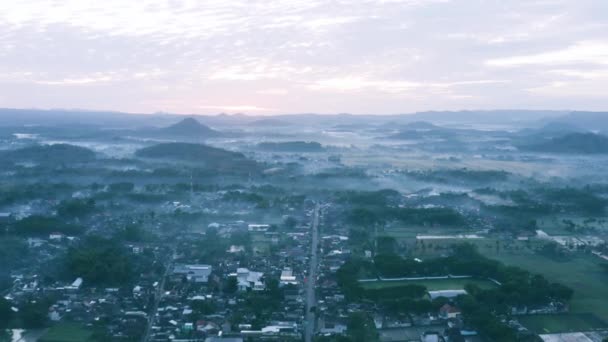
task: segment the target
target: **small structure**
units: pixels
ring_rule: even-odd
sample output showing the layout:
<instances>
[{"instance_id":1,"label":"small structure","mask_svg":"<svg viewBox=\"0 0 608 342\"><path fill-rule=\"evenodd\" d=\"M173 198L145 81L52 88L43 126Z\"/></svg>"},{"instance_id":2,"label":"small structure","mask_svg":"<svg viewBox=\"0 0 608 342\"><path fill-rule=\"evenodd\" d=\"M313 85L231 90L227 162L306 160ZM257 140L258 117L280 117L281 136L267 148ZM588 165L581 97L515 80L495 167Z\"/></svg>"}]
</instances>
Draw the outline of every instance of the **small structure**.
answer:
<instances>
[{"instance_id":1,"label":"small structure","mask_svg":"<svg viewBox=\"0 0 608 342\"><path fill-rule=\"evenodd\" d=\"M266 224L249 224L248 226L248 230L251 232L267 232L270 227L270 225Z\"/></svg>"},{"instance_id":2,"label":"small structure","mask_svg":"<svg viewBox=\"0 0 608 342\"><path fill-rule=\"evenodd\" d=\"M72 290L74 291L79 290L82 285L83 281L84 280L80 277L74 280L74 281L71 285L67 287L68 290Z\"/></svg>"},{"instance_id":3,"label":"small structure","mask_svg":"<svg viewBox=\"0 0 608 342\"><path fill-rule=\"evenodd\" d=\"M461 313L460 309L448 303L445 303L439 310L439 316L444 319L449 319L458 317Z\"/></svg>"}]
</instances>

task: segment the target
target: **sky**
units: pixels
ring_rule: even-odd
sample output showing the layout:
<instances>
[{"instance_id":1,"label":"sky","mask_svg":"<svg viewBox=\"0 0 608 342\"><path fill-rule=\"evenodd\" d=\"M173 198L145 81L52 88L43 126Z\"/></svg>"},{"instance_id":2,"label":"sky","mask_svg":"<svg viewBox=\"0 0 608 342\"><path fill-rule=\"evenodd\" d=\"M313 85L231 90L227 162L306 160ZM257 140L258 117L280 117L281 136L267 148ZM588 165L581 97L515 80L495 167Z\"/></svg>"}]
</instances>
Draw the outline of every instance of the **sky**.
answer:
<instances>
[{"instance_id":1,"label":"sky","mask_svg":"<svg viewBox=\"0 0 608 342\"><path fill-rule=\"evenodd\" d=\"M608 0L164 0L0 0L0 108L49 108L107 110L143 113L158 112L211 114L222 112L260 114L310 113L394 114L429 110L508 109L608 110Z\"/></svg>"}]
</instances>

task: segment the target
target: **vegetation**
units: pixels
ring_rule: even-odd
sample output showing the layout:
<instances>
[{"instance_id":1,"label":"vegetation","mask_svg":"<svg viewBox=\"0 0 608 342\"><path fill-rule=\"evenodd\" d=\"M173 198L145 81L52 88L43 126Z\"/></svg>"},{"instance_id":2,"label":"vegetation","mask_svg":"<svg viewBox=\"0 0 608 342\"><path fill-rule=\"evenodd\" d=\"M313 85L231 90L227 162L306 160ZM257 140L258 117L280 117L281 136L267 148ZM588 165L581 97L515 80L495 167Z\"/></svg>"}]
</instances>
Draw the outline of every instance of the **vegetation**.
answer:
<instances>
[{"instance_id":1,"label":"vegetation","mask_svg":"<svg viewBox=\"0 0 608 342\"><path fill-rule=\"evenodd\" d=\"M66 223L58 218L38 215L33 215L18 221L13 224L13 230L17 235L32 236L47 236L52 233L61 233L67 235L80 235L84 230L84 228L80 226Z\"/></svg>"},{"instance_id":2,"label":"vegetation","mask_svg":"<svg viewBox=\"0 0 608 342\"><path fill-rule=\"evenodd\" d=\"M560 153L596 154L603 154L608 153L608 137L599 134L589 133L572 133L560 137L554 138L547 142L519 147L526 150L541 152Z\"/></svg>"},{"instance_id":3,"label":"vegetation","mask_svg":"<svg viewBox=\"0 0 608 342\"><path fill-rule=\"evenodd\" d=\"M374 323L372 318L368 314L364 312L355 312L349 315L347 325L347 335L352 342L370 342L379 341L379 337Z\"/></svg>"},{"instance_id":4,"label":"vegetation","mask_svg":"<svg viewBox=\"0 0 608 342\"><path fill-rule=\"evenodd\" d=\"M133 267L131 259L122 245L114 241L97 237L89 237L80 245L76 247L71 247L68 251L66 259L67 272L71 279L78 277L82 277L86 286L116 286L120 287L129 284L133 277Z\"/></svg>"},{"instance_id":5,"label":"vegetation","mask_svg":"<svg viewBox=\"0 0 608 342\"><path fill-rule=\"evenodd\" d=\"M374 208L370 209L362 208L356 208L347 213L347 221L352 224L359 225L364 227L386 222L396 221L405 224L424 226L422 225L462 226L467 222L461 214L450 208L399 208L385 207L383 208Z\"/></svg>"},{"instance_id":6,"label":"vegetation","mask_svg":"<svg viewBox=\"0 0 608 342\"><path fill-rule=\"evenodd\" d=\"M243 154L229 151L201 144L181 143L164 143L140 149L136 152L136 156L144 158L174 160L200 164L209 169L218 170L228 170L232 171L237 170L252 172L257 169L257 164L253 161L246 158Z\"/></svg>"},{"instance_id":7,"label":"vegetation","mask_svg":"<svg viewBox=\"0 0 608 342\"><path fill-rule=\"evenodd\" d=\"M32 162L44 164L60 164L81 163L90 162L95 159L95 153L87 148L66 144L55 144L51 145L39 145L27 147L15 150L11 150L0 153L0 160L5 160L15 162Z\"/></svg>"},{"instance_id":8,"label":"vegetation","mask_svg":"<svg viewBox=\"0 0 608 342\"><path fill-rule=\"evenodd\" d=\"M90 341L92 336L92 332L86 329L79 324L71 323L62 323L52 327L40 338L39 342L77 342Z\"/></svg>"},{"instance_id":9,"label":"vegetation","mask_svg":"<svg viewBox=\"0 0 608 342\"><path fill-rule=\"evenodd\" d=\"M405 173L407 176L421 181L443 183L480 183L503 182L509 180L510 175L507 171L491 170L476 170L464 168L459 169L430 170L426 171L413 171Z\"/></svg>"},{"instance_id":10,"label":"vegetation","mask_svg":"<svg viewBox=\"0 0 608 342\"><path fill-rule=\"evenodd\" d=\"M85 200L75 199L73 200L67 200L61 201L57 208L57 213L60 217L65 218L83 218L91 214L95 211L95 201L91 199Z\"/></svg>"},{"instance_id":11,"label":"vegetation","mask_svg":"<svg viewBox=\"0 0 608 342\"><path fill-rule=\"evenodd\" d=\"M266 142L260 143L256 146L261 150L277 152L323 152L325 149L320 143L316 142L293 141L291 142Z\"/></svg>"},{"instance_id":12,"label":"vegetation","mask_svg":"<svg viewBox=\"0 0 608 342\"><path fill-rule=\"evenodd\" d=\"M543 276L530 273L520 268L509 266L482 256L472 245L464 244L455 247L452 255L445 258L431 259L420 262L402 258L396 255L382 254L375 257L373 264L360 260L352 259L345 263L336 273L338 282L349 300L368 299L383 305L388 311L420 313L437 310L441 302L431 302L420 297L428 289L420 285L404 285L372 289L366 289L357 281L361 274L374 273L383 277L406 277L439 276L448 274L465 275L482 278L489 278L498 281L501 285L494 288L482 288L472 283L466 286L467 295L457 299L466 319L471 325L479 328L482 333L494 341L512 341L514 336L512 330L500 322L496 315L510 314L510 307L541 307L554 302L566 303L573 297L573 290L563 285L547 281Z\"/></svg>"},{"instance_id":13,"label":"vegetation","mask_svg":"<svg viewBox=\"0 0 608 342\"><path fill-rule=\"evenodd\" d=\"M2 329L7 328L9 323L12 319L14 314L11 308L11 304L4 298L0 296L0 329Z\"/></svg>"}]
</instances>

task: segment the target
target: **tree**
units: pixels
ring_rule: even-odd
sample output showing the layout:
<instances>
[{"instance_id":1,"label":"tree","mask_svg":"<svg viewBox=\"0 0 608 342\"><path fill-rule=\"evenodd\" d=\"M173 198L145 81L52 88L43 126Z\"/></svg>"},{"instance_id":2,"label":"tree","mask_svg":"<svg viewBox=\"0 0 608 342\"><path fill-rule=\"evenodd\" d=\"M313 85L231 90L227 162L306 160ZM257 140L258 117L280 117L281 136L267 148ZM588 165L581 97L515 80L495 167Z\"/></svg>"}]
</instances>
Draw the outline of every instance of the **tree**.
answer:
<instances>
[{"instance_id":1,"label":"tree","mask_svg":"<svg viewBox=\"0 0 608 342\"><path fill-rule=\"evenodd\" d=\"M11 304L5 298L1 297L0 298L0 329L2 329L7 328L9 323L11 320L13 316L13 312L11 308Z\"/></svg>"},{"instance_id":2,"label":"tree","mask_svg":"<svg viewBox=\"0 0 608 342\"><path fill-rule=\"evenodd\" d=\"M47 305L46 301L42 300L43 301L30 302L26 304L20 308L20 318L23 324L23 327L27 329L37 329L45 327L48 322L48 311L49 305Z\"/></svg>"},{"instance_id":3,"label":"tree","mask_svg":"<svg viewBox=\"0 0 608 342\"><path fill-rule=\"evenodd\" d=\"M390 236L379 236L377 239L377 243L378 249L375 254L393 254L397 252L397 249L398 245L397 241L394 237Z\"/></svg>"},{"instance_id":4,"label":"tree","mask_svg":"<svg viewBox=\"0 0 608 342\"><path fill-rule=\"evenodd\" d=\"M368 314L363 312L354 312L348 317L347 328L347 334L353 342L370 342L379 341L379 337L374 322Z\"/></svg>"},{"instance_id":5,"label":"tree","mask_svg":"<svg viewBox=\"0 0 608 342\"><path fill-rule=\"evenodd\" d=\"M115 241L97 237L90 237L79 246L70 248L67 254L66 264L69 275L73 278L81 276L84 280L85 284L95 285L122 286L127 284L133 278L133 265L129 255L123 247Z\"/></svg>"},{"instance_id":6,"label":"tree","mask_svg":"<svg viewBox=\"0 0 608 342\"><path fill-rule=\"evenodd\" d=\"M284 220L284 224L287 229L290 230L296 227L297 223L298 223L296 219L291 216L289 216Z\"/></svg>"},{"instance_id":7,"label":"tree","mask_svg":"<svg viewBox=\"0 0 608 342\"><path fill-rule=\"evenodd\" d=\"M77 199L73 200L67 200L61 201L57 208L57 214L62 217L67 218L83 218L89 215L94 212L95 208L95 201L92 199L84 200Z\"/></svg>"},{"instance_id":8,"label":"tree","mask_svg":"<svg viewBox=\"0 0 608 342\"><path fill-rule=\"evenodd\" d=\"M234 294L238 289L238 281L236 277L228 277L228 278L225 282L224 287L223 289L224 293L230 294Z\"/></svg>"}]
</instances>

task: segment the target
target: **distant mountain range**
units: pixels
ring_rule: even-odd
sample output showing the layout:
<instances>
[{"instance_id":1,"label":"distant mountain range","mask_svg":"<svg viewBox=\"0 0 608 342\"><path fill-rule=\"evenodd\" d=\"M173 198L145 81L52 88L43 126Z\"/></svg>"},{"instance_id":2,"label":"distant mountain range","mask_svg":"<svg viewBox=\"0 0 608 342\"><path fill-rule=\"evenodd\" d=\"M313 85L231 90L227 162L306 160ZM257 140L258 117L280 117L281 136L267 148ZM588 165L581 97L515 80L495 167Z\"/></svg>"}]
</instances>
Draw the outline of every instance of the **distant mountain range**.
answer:
<instances>
[{"instance_id":1,"label":"distant mountain range","mask_svg":"<svg viewBox=\"0 0 608 342\"><path fill-rule=\"evenodd\" d=\"M516 125L520 127L538 127L551 122L570 124L589 130L598 130L608 132L608 112L583 112L532 110L481 110L459 111L432 111L407 114L386 115L318 114L310 113L277 115L270 117L239 114L199 115L191 114L187 115L163 113L145 114L133 114L105 111L71 110L58 109L54 110L22 109L0 109L0 126L10 126L41 125L45 126L90 125L122 129L158 128L170 125L177 119L194 119L202 125L210 125L215 127L250 126L284 126L291 125L332 127L338 125L381 125L389 123L402 124L423 121L435 124L466 125ZM197 134L205 134L201 128L195 129L185 127L195 125L193 120L187 120L178 131ZM208 131L205 133L214 134Z\"/></svg>"},{"instance_id":2,"label":"distant mountain range","mask_svg":"<svg viewBox=\"0 0 608 342\"><path fill-rule=\"evenodd\" d=\"M608 112L572 112L565 115L555 118L549 119L545 119L545 122L552 123L556 123L580 128L591 131L595 131L608 132Z\"/></svg>"}]
</instances>

